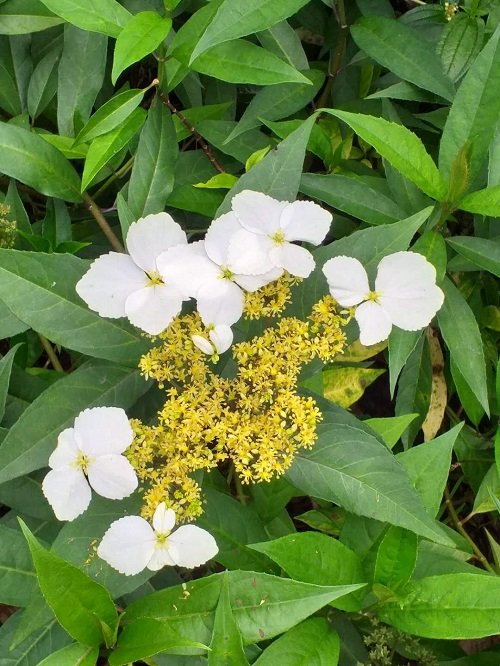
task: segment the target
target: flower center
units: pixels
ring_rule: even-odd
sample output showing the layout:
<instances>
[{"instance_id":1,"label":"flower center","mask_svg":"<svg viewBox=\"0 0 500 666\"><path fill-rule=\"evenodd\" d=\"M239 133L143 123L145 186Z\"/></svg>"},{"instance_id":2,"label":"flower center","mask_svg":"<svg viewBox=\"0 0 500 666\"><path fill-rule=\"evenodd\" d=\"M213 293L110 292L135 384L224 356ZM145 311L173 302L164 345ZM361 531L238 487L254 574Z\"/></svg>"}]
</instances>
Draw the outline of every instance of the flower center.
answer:
<instances>
[{"instance_id":1,"label":"flower center","mask_svg":"<svg viewBox=\"0 0 500 666\"><path fill-rule=\"evenodd\" d=\"M219 275L218 274L219 279L228 279L232 281L234 281L234 274L229 268L225 266L221 266L221 271Z\"/></svg>"},{"instance_id":2,"label":"flower center","mask_svg":"<svg viewBox=\"0 0 500 666\"><path fill-rule=\"evenodd\" d=\"M277 245L281 245L285 243L285 236L284 232L280 230L281 231L279 231L272 235L270 235L271 240Z\"/></svg>"},{"instance_id":3,"label":"flower center","mask_svg":"<svg viewBox=\"0 0 500 666\"><path fill-rule=\"evenodd\" d=\"M370 291L365 298L365 300L370 301L372 301L378 303L378 300L382 294L379 292L374 291Z\"/></svg>"},{"instance_id":4,"label":"flower center","mask_svg":"<svg viewBox=\"0 0 500 666\"><path fill-rule=\"evenodd\" d=\"M168 531L164 533L155 532L156 538L156 546L159 547L167 547L168 549L168 537L171 533L172 532Z\"/></svg>"},{"instance_id":5,"label":"flower center","mask_svg":"<svg viewBox=\"0 0 500 666\"><path fill-rule=\"evenodd\" d=\"M152 271L148 273L146 273L146 274L149 280L148 286L163 285L164 285L164 282L159 272L157 271Z\"/></svg>"},{"instance_id":6,"label":"flower center","mask_svg":"<svg viewBox=\"0 0 500 666\"><path fill-rule=\"evenodd\" d=\"M74 463L75 468L79 468L85 473L83 474L87 474L87 469L89 464L91 463L91 459L80 451Z\"/></svg>"}]
</instances>

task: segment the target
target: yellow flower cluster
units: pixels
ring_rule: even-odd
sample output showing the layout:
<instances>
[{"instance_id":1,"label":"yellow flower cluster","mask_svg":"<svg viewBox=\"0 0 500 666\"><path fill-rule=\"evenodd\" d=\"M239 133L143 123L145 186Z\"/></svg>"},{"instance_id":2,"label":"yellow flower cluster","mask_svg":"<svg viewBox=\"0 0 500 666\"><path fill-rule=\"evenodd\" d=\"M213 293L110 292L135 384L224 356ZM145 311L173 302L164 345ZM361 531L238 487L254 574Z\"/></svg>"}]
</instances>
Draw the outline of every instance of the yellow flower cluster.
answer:
<instances>
[{"instance_id":1,"label":"yellow flower cluster","mask_svg":"<svg viewBox=\"0 0 500 666\"><path fill-rule=\"evenodd\" d=\"M17 222L7 219L10 212L10 206L4 204L0 204L0 248L10 248L14 247L17 234Z\"/></svg>"},{"instance_id":2,"label":"yellow flower cluster","mask_svg":"<svg viewBox=\"0 0 500 666\"><path fill-rule=\"evenodd\" d=\"M143 515L150 518L161 500L173 508L181 521L196 518L202 511L200 489L193 475L196 471L209 469L229 460L243 483L266 481L284 473L291 464L298 449L311 447L317 438L316 427L322 416L313 398L301 396L297 391L298 377L304 365L317 358L327 363L344 349L345 337L342 330L345 320L336 312L334 299L328 296L317 302L306 322L294 317L284 317L250 340L234 344L232 350L233 359L217 374L209 358L194 346L190 336L203 332L203 328L197 313L179 317L160 337L162 342L141 359L140 368L145 376L154 378L162 387L169 383L166 402L158 415L158 425L150 427L134 420L135 439L128 456L145 488ZM258 294L247 297L246 318L254 318L259 314L268 317L272 309L278 315L286 305L292 280L286 278L275 283L273 289L266 287Z\"/></svg>"}]
</instances>

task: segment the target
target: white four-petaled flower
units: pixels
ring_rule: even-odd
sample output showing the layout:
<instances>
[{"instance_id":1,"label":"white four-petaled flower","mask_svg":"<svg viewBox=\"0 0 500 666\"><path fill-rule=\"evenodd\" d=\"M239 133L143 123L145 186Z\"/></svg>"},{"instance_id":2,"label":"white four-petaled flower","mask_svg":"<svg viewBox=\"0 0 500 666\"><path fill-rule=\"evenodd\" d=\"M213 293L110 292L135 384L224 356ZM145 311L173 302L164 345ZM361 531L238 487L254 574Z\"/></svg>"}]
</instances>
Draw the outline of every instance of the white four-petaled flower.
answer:
<instances>
[{"instance_id":1,"label":"white four-petaled flower","mask_svg":"<svg viewBox=\"0 0 500 666\"><path fill-rule=\"evenodd\" d=\"M373 292L370 288L367 272L360 262L352 257L341 256L333 258L326 262L323 268L332 295L341 306L348 307L356 306L355 317L360 329L360 342L365 345L372 345L386 339L390 333L393 325L405 330L411 331L420 329L428 325L443 303L444 295L442 291L436 284L436 272L434 266L421 255L410 251L402 251L385 256L379 263Z\"/></svg>"},{"instance_id":2,"label":"white four-petaled flower","mask_svg":"<svg viewBox=\"0 0 500 666\"><path fill-rule=\"evenodd\" d=\"M218 326L208 327L206 336L196 334L192 335L192 340L196 347L206 354L212 356L221 354L229 349L233 340L233 333L230 327L226 325L216 325Z\"/></svg>"},{"instance_id":3,"label":"white four-petaled flower","mask_svg":"<svg viewBox=\"0 0 500 666\"><path fill-rule=\"evenodd\" d=\"M292 242L303 241L318 245L323 241L330 227L332 215L320 206L310 201L296 201L292 203L285 201L279 201L259 192L244 190L233 197L231 206L241 228L232 235L227 256L234 272L249 275L259 275L276 268L287 271L292 275L304 278L308 277L315 265L314 259L308 250Z\"/></svg>"},{"instance_id":4,"label":"white four-petaled flower","mask_svg":"<svg viewBox=\"0 0 500 666\"><path fill-rule=\"evenodd\" d=\"M146 520L138 516L126 516L112 523L103 537L97 549L98 555L115 569L126 575L134 575L146 568L156 571L165 566L179 566L193 568L203 564L215 556L218 551L217 544L210 533L194 525L184 525L173 531L175 523L175 513L162 502L156 508L151 526Z\"/></svg>"},{"instance_id":5,"label":"white four-petaled flower","mask_svg":"<svg viewBox=\"0 0 500 666\"><path fill-rule=\"evenodd\" d=\"M126 240L129 255L111 252L96 259L86 273L76 285L76 291L92 310L97 311L101 316L112 318L127 317L131 323L150 334L155 335L163 331L181 310L183 298L182 293L170 283L171 267L165 265L160 272L157 262L158 256L170 247L187 244L186 234L168 213L159 213L139 219L130 226Z\"/></svg>"},{"instance_id":6,"label":"white four-petaled flower","mask_svg":"<svg viewBox=\"0 0 500 666\"><path fill-rule=\"evenodd\" d=\"M45 477L42 484L43 492L59 520L72 520L85 511L91 501L91 488L101 496L111 499L124 499L136 489L138 482L134 469L130 463L122 454L132 442L134 434L123 409L112 407L99 407L84 410L76 417L73 428L64 429L59 435L57 445L49 459L49 465L52 469Z\"/></svg>"}]
</instances>

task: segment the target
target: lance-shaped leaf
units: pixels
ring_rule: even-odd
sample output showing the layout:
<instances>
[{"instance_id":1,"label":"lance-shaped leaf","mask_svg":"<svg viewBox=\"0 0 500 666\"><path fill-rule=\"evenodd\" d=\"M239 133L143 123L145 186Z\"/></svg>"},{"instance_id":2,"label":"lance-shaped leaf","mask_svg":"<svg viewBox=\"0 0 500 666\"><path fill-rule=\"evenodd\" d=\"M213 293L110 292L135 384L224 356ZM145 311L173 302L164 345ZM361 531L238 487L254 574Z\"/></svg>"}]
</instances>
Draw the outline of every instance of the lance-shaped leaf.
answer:
<instances>
[{"instance_id":1,"label":"lance-shaped leaf","mask_svg":"<svg viewBox=\"0 0 500 666\"><path fill-rule=\"evenodd\" d=\"M46 7L66 21L84 30L98 32L114 37L118 37L122 29L131 17L131 15L120 3L115 0L41 0Z\"/></svg>"}]
</instances>

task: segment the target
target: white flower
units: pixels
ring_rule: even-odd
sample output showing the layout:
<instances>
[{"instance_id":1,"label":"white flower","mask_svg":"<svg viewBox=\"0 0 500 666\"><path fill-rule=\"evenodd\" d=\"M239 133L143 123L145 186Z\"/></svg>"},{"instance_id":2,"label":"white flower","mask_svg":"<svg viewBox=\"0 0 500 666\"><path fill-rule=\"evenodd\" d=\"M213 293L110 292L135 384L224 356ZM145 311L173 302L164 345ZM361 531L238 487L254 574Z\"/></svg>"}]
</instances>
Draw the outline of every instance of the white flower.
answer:
<instances>
[{"instance_id":1,"label":"white flower","mask_svg":"<svg viewBox=\"0 0 500 666\"><path fill-rule=\"evenodd\" d=\"M52 469L45 477L42 484L43 492L59 520L72 520L85 511L91 501L91 488L101 496L111 499L123 499L132 493L138 485L136 474L131 464L122 454L132 442L134 435L126 414L123 409L112 407L99 407L84 410L76 417L73 428L66 429L60 433L56 447L49 459L49 465Z\"/></svg>"},{"instance_id":2,"label":"white flower","mask_svg":"<svg viewBox=\"0 0 500 666\"><path fill-rule=\"evenodd\" d=\"M157 257L169 247L187 243L186 235L179 225L166 213L159 213L141 218L129 227L126 242L130 255L111 252L96 259L87 272L76 285L76 291L89 307L104 317L117 318L126 316L132 324L154 336L164 330L181 309L183 297L179 290L168 282L168 271L161 273L157 265Z\"/></svg>"},{"instance_id":3,"label":"white flower","mask_svg":"<svg viewBox=\"0 0 500 666\"><path fill-rule=\"evenodd\" d=\"M208 327L206 337L199 335L192 335L192 342L204 353L212 356L221 354L231 347L233 339L233 334L231 328L225 325L216 325L218 326Z\"/></svg>"},{"instance_id":4,"label":"white flower","mask_svg":"<svg viewBox=\"0 0 500 666\"><path fill-rule=\"evenodd\" d=\"M229 259L229 247L232 236L242 228L233 213L228 213L213 221L206 234L204 241L199 241L186 246L180 246L167 250L157 259L160 272L169 270L170 282L186 296L196 298L198 311L205 325L223 325L230 326L239 320L243 312L244 296L242 289L253 292L281 276L282 270L274 268L260 275L245 275L237 272Z\"/></svg>"},{"instance_id":5,"label":"white flower","mask_svg":"<svg viewBox=\"0 0 500 666\"><path fill-rule=\"evenodd\" d=\"M315 265L314 259L309 251L293 243L293 241L305 241L317 245L323 241L330 227L332 214L310 201L296 201L292 203L276 200L264 194L244 189L231 200L232 209L240 225L240 229L232 236L228 254L233 270L238 273L256 275L264 273L274 268L285 270L293 275L305 278L311 273Z\"/></svg>"},{"instance_id":6,"label":"white flower","mask_svg":"<svg viewBox=\"0 0 500 666\"><path fill-rule=\"evenodd\" d=\"M97 550L98 555L115 569L126 575L134 575L146 568L156 571L167 565L193 568L205 563L217 554L218 548L214 538L207 531L193 525L185 525L172 532L175 522L175 513L161 502L156 509L152 521L153 527L144 519L138 516L127 516L113 522L105 534Z\"/></svg>"},{"instance_id":7,"label":"white flower","mask_svg":"<svg viewBox=\"0 0 500 666\"><path fill-rule=\"evenodd\" d=\"M356 306L355 318L360 328L360 342L364 345L372 345L388 338L393 325L402 329L411 331L420 329L428 325L443 303L444 294L436 284L436 270L422 255L409 251L402 251L383 257L378 266L374 292L370 288L367 274L361 263L355 258L343 256L333 258L326 262L323 268L332 295L341 306L348 307Z\"/></svg>"}]
</instances>

